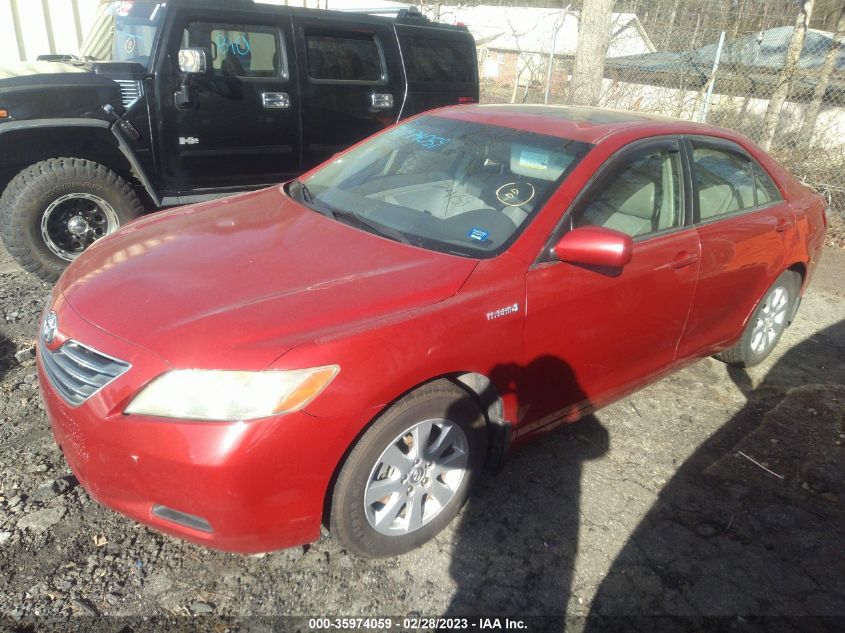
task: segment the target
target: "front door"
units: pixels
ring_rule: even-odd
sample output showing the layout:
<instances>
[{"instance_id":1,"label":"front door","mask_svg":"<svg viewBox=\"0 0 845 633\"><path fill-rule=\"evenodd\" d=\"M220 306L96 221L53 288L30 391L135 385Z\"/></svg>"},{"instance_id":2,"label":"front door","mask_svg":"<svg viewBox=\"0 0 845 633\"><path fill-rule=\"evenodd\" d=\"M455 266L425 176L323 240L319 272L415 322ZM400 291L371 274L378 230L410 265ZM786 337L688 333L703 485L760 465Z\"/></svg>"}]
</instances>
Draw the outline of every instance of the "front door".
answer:
<instances>
[{"instance_id":1,"label":"front door","mask_svg":"<svg viewBox=\"0 0 845 633\"><path fill-rule=\"evenodd\" d=\"M679 140L671 138L639 144L614 156L566 218L564 231L587 225L598 225L626 233L634 238L633 260L620 270L604 270L557 261L542 262L528 271L527 282L524 377L521 400L530 403L519 413L524 432L576 417L589 408L602 405L634 389L672 366L694 295L698 268L699 242L694 228L687 226L688 186Z\"/></svg>"},{"instance_id":2,"label":"front door","mask_svg":"<svg viewBox=\"0 0 845 633\"><path fill-rule=\"evenodd\" d=\"M160 112L159 124L163 175L169 192L190 193L248 188L275 183L300 172L300 107L295 50L289 17L250 13L182 10L177 12L157 83ZM178 71L178 51L182 48L204 48L211 54L209 75L189 78L190 103L179 105L175 96L186 77Z\"/></svg>"},{"instance_id":3,"label":"front door","mask_svg":"<svg viewBox=\"0 0 845 633\"><path fill-rule=\"evenodd\" d=\"M398 118L404 94L404 79L394 32L389 26L347 19L294 18L301 63L303 146L303 168L308 169L329 158L334 154L396 122Z\"/></svg>"}]
</instances>

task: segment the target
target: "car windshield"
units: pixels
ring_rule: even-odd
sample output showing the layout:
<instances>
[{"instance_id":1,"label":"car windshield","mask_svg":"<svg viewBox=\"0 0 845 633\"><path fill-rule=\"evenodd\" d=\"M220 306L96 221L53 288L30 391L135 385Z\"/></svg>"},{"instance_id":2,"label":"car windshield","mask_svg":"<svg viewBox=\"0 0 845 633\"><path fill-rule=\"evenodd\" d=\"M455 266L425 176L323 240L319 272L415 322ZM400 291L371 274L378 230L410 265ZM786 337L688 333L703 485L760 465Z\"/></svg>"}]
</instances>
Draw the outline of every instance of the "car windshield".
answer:
<instances>
[{"instance_id":1,"label":"car windshield","mask_svg":"<svg viewBox=\"0 0 845 633\"><path fill-rule=\"evenodd\" d=\"M319 168L304 180L292 184L288 193L304 204L333 218L388 237L426 248L473 257L489 257L501 252L511 244L549 197L592 146L585 143L508 128L427 115L391 129Z\"/></svg>"},{"instance_id":2,"label":"car windshield","mask_svg":"<svg viewBox=\"0 0 845 633\"><path fill-rule=\"evenodd\" d=\"M136 62L148 67L155 38L167 3L119 1L103 3L99 10L98 17L80 49L80 55L83 59L98 61L117 61Z\"/></svg>"}]
</instances>

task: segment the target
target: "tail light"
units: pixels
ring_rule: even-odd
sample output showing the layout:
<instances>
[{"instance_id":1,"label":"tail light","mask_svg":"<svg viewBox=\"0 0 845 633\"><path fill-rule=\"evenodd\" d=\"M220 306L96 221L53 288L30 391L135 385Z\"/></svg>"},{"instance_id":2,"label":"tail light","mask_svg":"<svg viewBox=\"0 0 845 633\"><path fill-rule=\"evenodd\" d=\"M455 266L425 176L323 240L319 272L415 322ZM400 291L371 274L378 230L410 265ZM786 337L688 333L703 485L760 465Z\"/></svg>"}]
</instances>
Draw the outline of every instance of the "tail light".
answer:
<instances>
[{"instance_id":1,"label":"tail light","mask_svg":"<svg viewBox=\"0 0 845 633\"><path fill-rule=\"evenodd\" d=\"M463 104L476 103L476 101L475 97L469 96L462 96L458 98L458 102L459 104Z\"/></svg>"}]
</instances>

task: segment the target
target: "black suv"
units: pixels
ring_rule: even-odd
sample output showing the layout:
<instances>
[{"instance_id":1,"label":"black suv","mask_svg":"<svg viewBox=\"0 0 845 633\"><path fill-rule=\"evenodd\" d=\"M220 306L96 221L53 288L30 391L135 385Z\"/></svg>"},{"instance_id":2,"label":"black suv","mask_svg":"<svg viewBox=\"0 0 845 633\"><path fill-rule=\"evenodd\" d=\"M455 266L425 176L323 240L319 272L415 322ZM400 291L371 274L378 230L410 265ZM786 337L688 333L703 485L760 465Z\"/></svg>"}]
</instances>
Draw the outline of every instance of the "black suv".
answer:
<instances>
[{"instance_id":1,"label":"black suv","mask_svg":"<svg viewBox=\"0 0 845 633\"><path fill-rule=\"evenodd\" d=\"M478 101L477 63L473 38L465 28L431 23L414 9L404 10L394 19L354 13L311 10L261 4L250 0L105 1L79 56L46 56L34 64L0 71L0 211L3 241L10 254L26 269L48 280L55 280L67 264L96 240L146 211L258 188L291 178L354 143L400 119L439 106Z\"/></svg>"}]
</instances>

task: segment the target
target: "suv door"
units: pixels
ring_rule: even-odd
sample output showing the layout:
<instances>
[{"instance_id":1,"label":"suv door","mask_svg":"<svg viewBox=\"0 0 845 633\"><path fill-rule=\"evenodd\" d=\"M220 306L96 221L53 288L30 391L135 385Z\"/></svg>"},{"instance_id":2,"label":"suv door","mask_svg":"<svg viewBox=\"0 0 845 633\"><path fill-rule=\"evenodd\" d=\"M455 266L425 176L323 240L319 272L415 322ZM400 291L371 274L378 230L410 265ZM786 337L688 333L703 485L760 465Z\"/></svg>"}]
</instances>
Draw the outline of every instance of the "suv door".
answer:
<instances>
[{"instance_id":1,"label":"suv door","mask_svg":"<svg viewBox=\"0 0 845 633\"><path fill-rule=\"evenodd\" d=\"M308 169L340 151L397 121L404 92L404 78L394 32L389 25L351 19L336 19L295 17L293 21L301 63L303 168Z\"/></svg>"},{"instance_id":2,"label":"suv door","mask_svg":"<svg viewBox=\"0 0 845 633\"><path fill-rule=\"evenodd\" d=\"M673 365L676 351L694 295L698 268L699 240L689 221L689 180L679 138L664 138L638 143L614 155L582 194L548 243L547 254L566 232L587 225L598 225L629 234L634 240L632 261L621 270L606 270L559 261L549 254L528 271L527 283L524 367L578 367L578 373L564 372L559 376L549 375L526 376L527 396L533 407L525 413L526 431L571 418L634 389Z\"/></svg>"},{"instance_id":3,"label":"suv door","mask_svg":"<svg viewBox=\"0 0 845 633\"><path fill-rule=\"evenodd\" d=\"M168 191L179 193L204 190L242 189L275 183L299 173L301 165L298 78L290 17L256 12L183 9L177 7L166 42L166 50L157 79L157 94L160 106L159 116L161 169ZM210 51L210 74L190 79L191 103L183 108L178 105L175 96L185 78L178 70L178 50L187 47L202 47Z\"/></svg>"},{"instance_id":4,"label":"suv door","mask_svg":"<svg viewBox=\"0 0 845 633\"><path fill-rule=\"evenodd\" d=\"M794 213L769 175L742 147L730 141L706 137L688 138L691 166L693 171L695 222L701 245L702 258L697 291L685 333L679 349L679 358L691 357L724 344L732 343L739 335L746 320L759 300L778 275L790 264L786 259L794 239Z\"/></svg>"}]
</instances>

